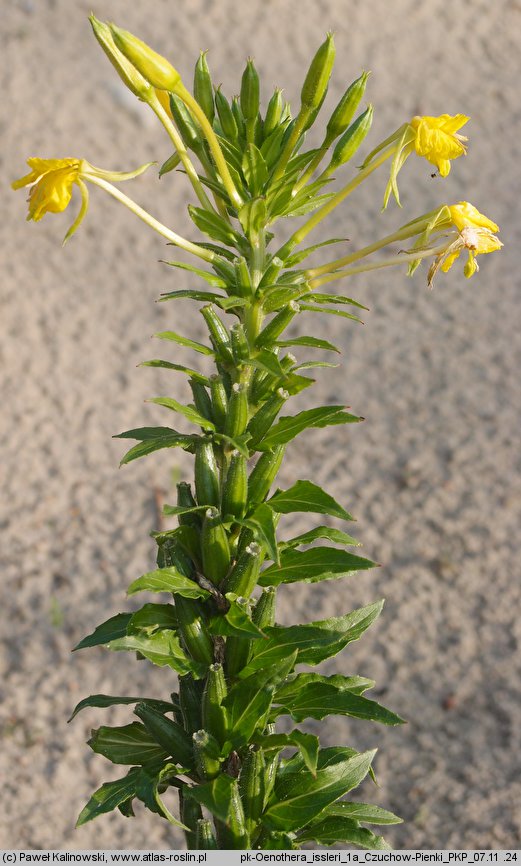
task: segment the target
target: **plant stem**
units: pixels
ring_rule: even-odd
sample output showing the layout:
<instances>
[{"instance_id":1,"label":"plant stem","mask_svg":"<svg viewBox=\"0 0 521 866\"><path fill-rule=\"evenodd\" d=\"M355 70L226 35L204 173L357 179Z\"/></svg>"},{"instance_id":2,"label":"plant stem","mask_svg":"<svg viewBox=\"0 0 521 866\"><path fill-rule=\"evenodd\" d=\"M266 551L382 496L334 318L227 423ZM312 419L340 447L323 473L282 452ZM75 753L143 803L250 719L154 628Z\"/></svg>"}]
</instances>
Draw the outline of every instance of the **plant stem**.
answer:
<instances>
[{"instance_id":1,"label":"plant stem","mask_svg":"<svg viewBox=\"0 0 521 866\"><path fill-rule=\"evenodd\" d=\"M215 253L189 241L181 236L177 234L153 217L145 210L109 182L93 175L87 173L83 176L90 182L93 183L106 191L124 205L144 222L170 242L190 253L210 263L216 259Z\"/></svg>"}]
</instances>

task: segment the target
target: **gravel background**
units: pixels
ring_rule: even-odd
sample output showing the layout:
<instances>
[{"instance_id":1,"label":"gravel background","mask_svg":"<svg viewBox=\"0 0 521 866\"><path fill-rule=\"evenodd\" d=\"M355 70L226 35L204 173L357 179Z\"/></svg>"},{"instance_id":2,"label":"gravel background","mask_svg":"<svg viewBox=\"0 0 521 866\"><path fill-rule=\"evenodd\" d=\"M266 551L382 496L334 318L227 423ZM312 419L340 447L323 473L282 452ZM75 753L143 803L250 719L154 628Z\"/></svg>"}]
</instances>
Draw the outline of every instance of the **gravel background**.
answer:
<instances>
[{"instance_id":1,"label":"gravel background","mask_svg":"<svg viewBox=\"0 0 521 866\"><path fill-rule=\"evenodd\" d=\"M423 269L408 281L401 270L361 276L348 290L371 307L364 327L314 319L314 332L343 345L343 368L321 376L306 404L343 400L368 419L364 425L308 433L292 446L282 481L306 477L322 483L358 517L357 533L368 553L385 567L355 580L281 592L279 620L288 623L339 613L385 595L387 606L377 626L328 668L376 678L376 694L410 721L406 727L391 729L334 718L323 729L326 742L381 747L376 766L381 788L366 783L359 795L403 814L406 823L385 833L395 848L520 848L521 828L519 758L521 751L519 572L515 535L520 509L518 430L520 401L519 227L515 220L519 185L521 4L512 0L429 0L252 0L248 5L225 0L107 1L94 8L99 17L112 18L169 55L188 79L199 48L209 48L210 66L227 93L236 92L245 57L254 54L266 91L279 84L295 102L307 62L329 27L336 33L337 62L327 104L331 106L362 68L372 69L368 94L375 107L371 146L413 114L469 113L470 149L447 180L431 179L427 163L411 158L400 178L404 211L378 212L385 178L378 172L323 229L361 245L441 202L467 198L501 225L504 251L486 258L471 283L457 267L428 292ZM92 725L128 721L128 711L85 711L70 727L64 723L73 705L89 692L167 694L172 685L166 672L97 650L71 656L70 647L104 618L126 608L125 586L154 563L149 532L157 526L157 495L172 499L172 482L191 473L191 461L165 452L118 471L122 447L110 435L126 428L167 421L161 410L142 403L146 397L167 392L186 398L182 380L135 365L160 351L147 338L168 326L202 338L201 319L190 306L154 305L159 292L188 284L159 265L165 245L124 210L93 189L90 212L76 238L63 250L60 243L71 213L26 226L24 196L10 193L7 181L22 174L26 155L83 155L95 164L122 170L169 155L169 144L148 114L125 93L89 32L90 0L3 0L0 21L2 68L1 166L6 206L0 228L2 279L1 371L2 415L2 635L0 657L0 846L19 848L155 848L180 843L166 825L142 810L135 822L114 814L74 831L75 817L96 785L119 772L83 744ZM159 184L152 171L134 184L131 194L178 231L188 233L186 181L171 174Z\"/></svg>"}]
</instances>

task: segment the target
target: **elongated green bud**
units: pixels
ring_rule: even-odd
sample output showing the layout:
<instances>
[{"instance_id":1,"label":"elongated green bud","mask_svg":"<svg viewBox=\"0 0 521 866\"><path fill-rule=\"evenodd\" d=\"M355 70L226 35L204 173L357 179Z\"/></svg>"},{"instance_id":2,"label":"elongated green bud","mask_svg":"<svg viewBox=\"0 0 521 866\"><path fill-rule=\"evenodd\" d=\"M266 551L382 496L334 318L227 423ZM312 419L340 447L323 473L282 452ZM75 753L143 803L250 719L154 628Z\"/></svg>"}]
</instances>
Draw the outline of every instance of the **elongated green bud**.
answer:
<instances>
[{"instance_id":1,"label":"elongated green bud","mask_svg":"<svg viewBox=\"0 0 521 866\"><path fill-rule=\"evenodd\" d=\"M219 745L215 739L205 730L199 730L193 734L193 750L196 769L200 778L204 781L209 781L215 778L219 775L221 766L218 757L220 750Z\"/></svg>"},{"instance_id":2,"label":"elongated green bud","mask_svg":"<svg viewBox=\"0 0 521 866\"><path fill-rule=\"evenodd\" d=\"M251 542L240 555L236 563L226 579L224 586L224 593L232 592L245 598L249 598L256 585L261 565L261 547L255 542Z\"/></svg>"},{"instance_id":3,"label":"elongated green bud","mask_svg":"<svg viewBox=\"0 0 521 866\"><path fill-rule=\"evenodd\" d=\"M210 388L213 418L218 430L223 431L226 420L228 403L227 393L221 376L215 374L210 377Z\"/></svg>"},{"instance_id":4,"label":"elongated green bud","mask_svg":"<svg viewBox=\"0 0 521 866\"><path fill-rule=\"evenodd\" d=\"M211 341L218 356L227 363L233 364L233 358L231 353L230 338L228 331L214 309L213 305L207 305L200 310L205 320L209 331Z\"/></svg>"},{"instance_id":5,"label":"elongated green bud","mask_svg":"<svg viewBox=\"0 0 521 866\"><path fill-rule=\"evenodd\" d=\"M215 104L222 129L223 134L231 143L235 143L238 137L238 130L236 121L229 103L225 96L223 95L220 86L215 90Z\"/></svg>"},{"instance_id":6,"label":"elongated green bud","mask_svg":"<svg viewBox=\"0 0 521 866\"><path fill-rule=\"evenodd\" d=\"M272 754L267 756L265 762L265 793L264 808L267 804L275 783L278 765L280 760L278 752L273 752ZM266 726L266 733L269 734L275 733L275 724L271 724Z\"/></svg>"},{"instance_id":7,"label":"elongated green bud","mask_svg":"<svg viewBox=\"0 0 521 866\"><path fill-rule=\"evenodd\" d=\"M198 441L195 454L195 488L198 505L218 506L220 502L220 491L219 474L214 449L211 441L203 439Z\"/></svg>"},{"instance_id":8,"label":"elongated green bud","mask_svg":"<svg viewBox=\"0 0 521 866\"><path fill-rule=\"evenodd\" d=\"M261 455L250 475L248 483L248 500L250 505L258 504L264 501L268 495L271 487L281 465L285 450L285 445L278 445L272 451L267 451Z\"/></svg>"},{"instance_id":9,"label":"elongated green bud","mask_svg":"<svg viewBox=\"0 0 521 866\"><path fill-rule=\"evenodd\" d=\"M189 383L192 392L195 406L199 413L205 418L210 421L213 421L213 417L212 404L206 387L200 382L190 378Z\"/></svg>"},{"instance_id":10,"label":"elongated green bud","mask_svg":"<svg viewBox=\"0 0 521 866\"><path fill-rule=\"evenodd\" d=\"M201 728L202 722L202 699L204 684L204 680L195 680L190 673L179 677L179 698L183 722L185 730L191 733Z\"/></svg>"},{"instance_id":11,"label":"elongated green bud","mask_svg":"<svg viewBox=\"0 0 521 866\"><path fill-rule=\"evenodd\" d=\"M144 78L154 87L158 89L173 92L181 82L181 77L177 71L166 58L156 52L130 32L122 29L113 24L109 24L114 41L119 49Z\"/></svg>"},{"instance_id":12,"label":"elongated green bud","mask_svg":"<svg viewBox=\"0 0 521 866\"><path fill-rule=\"evenodd\" d=\"M214 651L213 642L208 632L203 618L200 604L197 600L185 598L176 594L175 599L175 606L178 622L179 633L183 647L194 660L208 665L213 662Z\"/></svg>"},{"instance_id":13,"label":"elongated green bud","mask_svg":"<svg viewBox=\"0 0 521 866\"><path fill-rule=\"evenodd\" d=\"M137 703L134 712L142 721L151 736L173 759L176 763L188 768L194 765L190 738L181 726L158 711L143 703Z\"/></svg>"},{"instance_id":14,"label":"elongated green bud","mask_svg":"<svg viewBox=\"0 0 521 866\"><path fill-rule=\"evenodd\" d=\"M236 323L231 327L230 332L232 351L235 362L238 366L249 360L250 356L250 349L244 327L241 323Z\"/></svg>"},{"instance_id":15,"label":"elongated green bud","mask_svg":"<svg viewBox=\"0 0 521 866\"><path fill-rule=\"evenodd\" d=\"M238 134L241 139L245 139L246 132L244 119L240 103L239 97L234 96L232 100L232 111L238 130Z\"/></svg>"},{"instance_id":16,"label":"elongated green bud","mask_svg":"<svg viewBox=\"0 0 521 866\"><path fill-rule=\"evenodd\" d=\"M245 258L241 256L234 260L235 279L237 294L241 297L249 297L253 292L253 286L249 269Z\"/></svg>"},{"instance_id":17,"label":"elongated green bud","mask_svg":"<svg viewBox=\"0 0 521 866\"><path fill-rule=\"evenodd\" d=\"M231 787L231 803L229 820L227 824L216 820L216 827L220 849L237 850L246 849L250 847L248 835L246 829L244 812L239 792L237 781L234 781Z\"/></svg>"},{"instance_id":18,"label":"elongated green bud","mask_svg":"<svg viewBox=\"0 0 521 866\"><path fill-rule=\"evenodd\" d=\"M220 585L229 571L231 558L228 537L218 510L210 507L205 514L203 525L201 542L203 571L205 576L216 585Z\"/></svg>"},{"instance_id":19,"label":"elongated green bud","mask_svg":"<svg viewBox=\"0 0 521 866\"><path fill-rule=\"evenodd\" d=\"M329 172L334 170L351 159L362 143L371 128L373 116L373 109L370 104L367 109L358 117L339 140L334 149L330 164L327 170Z\"/></svg>"},{"instance_id":20,"label":"elongated green bud","mask_svg":"<svg viewBox=\"0 0 521 866\"><path fill-rule=\"evenodd\" d=\"M233 438L239 436L245 431L248 423L248 412L249 414L247 389L242 383L235 383L232 387L232 391L230 397L227 416L225 424L225 434Z\"/></svg>"},{"instance_id":21,"label":"elongated green bud","mask_svg":"<svg viewBox=\"0 0 521 866\"><path fill-rule=\"evenodd\" d=\"M170 94L170 106L173 117L182 139L185 145L198 154L204 146L204 140L200 128L189 112L184 103L176 94Z\"/></svg>"},{"instance_id":22,"label":"elongated green bud","mask_svg":"<svg viewBox=\"0 0 521 866\"><path fill-rule=\"evenodd\" d=\"M249 58L241 80L240 101L240 105L243 117L247 124L255 121L259 112L260 96L260 88L259 77L252 59Z\"/></svg>"},{"instance_id":23,"label":"elongated green bud","mask_svg":"<svg viewBox=\"0 0 521 866\"><path fill-rule=\"evenodd\" d=\"M277 129L281 121L283 105L282 90L276 88L268 104L264 122L264 135L266 139Z\"/></svg>"},{"instance_id":24,"label":"elongated green bud","mask_svg":"<svg viewBox=\"0 0 521 866\"><path fill-rule=\"evenodd\" d=\"M176 168L181 163L181 159L180 155L176 152L171 155L162 165L159 171L159 179Z\"/></svg>"},{"instance_id":25,"label":"elongated green bud","mask_svg":"<svg viewBox=\"0 0 521 866\"><path fill-rule=\"evenodd\" d=\"M180 819L183 824L189 828L189 831L184 830L188 849L193 850L196 846L196 830L198 821L202 820L202 811L200 805L192 798L185 796L181 787L179 790L179 805Z\"/></svg>"},{"instance_id":26,"label":"elongated green bud","mask_svg":"<svg viewBox=\"0 0 521 866\"><path fill-rule=\"evenodd\" d=\"M261 332L258 337L256 343L257 347L267 346L274 342L283 332L288 326L296 314L300 312L300 305L295 301L290 301L268 324Z\"/></svg>"},{"instance_id":27,"label":"elongated green bud","mask_svg":"<svg viewBox=\"0 0 521 866\"><path fill-rule=\"evenodd\" d=\"M364 71L361 76L352 83L347 89L333 112L327 124L326 131L326 141L332 142L346 131L350 124L361 100L364 94L369 73Z\"/></svg>"},{"instance_id":28,"label":"elongated green bud","mask_svg":"<svg viewBox=\"0 0 521 866\"><path fill-rule=\"evenodd\" d=\"M264 806L265 792L265 761L263 751L250 748L244 758L239 779L239 789L244 809L247 830L251 834L262 814Z\"/></svg>"},{"instance_id":29,"label":"elongated green bud","mask_svg":"<svg viewBox=\"0 0 521 866\"><path fill-rule=\"evenodd\" d=\"M264 589L255 606L252 617L253 622L262 630L268 627L272 627L275 623L276 589L272 585Z\"/></svg>"},{"instance_id":30,"label":"elongated green bud","mask_svg":"<svg viewBox=\"0 0 521 866\"><path fill-rule=\"evenodd\" d=\"M330 32L316 53L311 63L302 88L301 97L302 106L310 110L320 106L326 93L335 57L335 50L333 36Z\"/></svg>"},{"instance_id":31,"label":"elongated green bud","mask_svg":"<svg viewBox=\"0 0 521 866\"><path fill-rule=\"evenodd\" d=\"M203 110L211 124L214 118L215 112L212 81L206 58L206 52L201 52L195 67L194 76L194 94L195 98Z\"/></svg>"},{"instance_id":32,"label":"elongated green bud","mask_svg":"<svg viewBox=\"0 0 521 866\"><path fill-rule=\"evenodd\" d=\"M197 822L196 833L196 841L195 850L217 850L217 842L215 838L210 820L206 819L202 819Z\"/></svg>"},{"instance_id":33,"label":"elongated green bud","mask_svg":"<svg viewBox=\"0 0 521 866\"><path fill-rule=\"evenodd\" d=\"M210 733L218 742L222 746L226 740L228 723L227 720L227 712L222 703L227 694L227 689L222 664L215 664L210 666L208 673L202 700L202 722L204 729Z\"/></svg>"},{"instance_id":34,"label":"elongated green bud","mask_svg":"<svg viewBox=\"0 0 521 866\"><path fill-rule=\"evenodd\" d=\"M247 461L245 456L235 449L231 455L225 481L223 487L223 491L221 511L225 517L231 516L239 519L243 517L246 510L248 489Z\"/></svg>"},{"instance_id":35,"label":"elongated green bud","mask_svg":"<svg viewBox=\"0 0 521 866\"><path fill-rule=\"evenodd\" d=\"M99 44L122 80L132 93L138 97L145 100L152 95L153 90L150 84L127 59L118 48L115 43L110 29L108 25L100 21L92 13L89 18L94 34Z\"/></svg>"},{"instance_id":36,"label":"elongated green bud","mask_svg":"<svg viewBox=\"0 0 521 866\"><path fill-rule=\"evenodd\" d=\"M289 399L289 393L282 388L279 388L274 395L267 400L255 414L251 419L248 425L247 430L252 437L249 443L249 448L254 449L259 445L264 437L271 427L285 402Z\"/></svg>"}]
</instances>

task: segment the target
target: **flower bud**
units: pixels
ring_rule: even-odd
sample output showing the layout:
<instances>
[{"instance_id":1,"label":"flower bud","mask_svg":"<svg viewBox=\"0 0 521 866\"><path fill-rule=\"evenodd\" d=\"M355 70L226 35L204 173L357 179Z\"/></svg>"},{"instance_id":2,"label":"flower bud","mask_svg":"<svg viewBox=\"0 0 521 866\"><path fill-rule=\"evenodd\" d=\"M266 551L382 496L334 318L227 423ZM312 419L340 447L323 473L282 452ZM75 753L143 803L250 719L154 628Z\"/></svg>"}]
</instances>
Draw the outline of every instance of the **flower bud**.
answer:
<instances>
[{"instance_id":1,"label":"flower bud","mask_svg":"<svg viewBox=\"0 0 521 866\"><path fill-rule=\"evenodd\" d=\"M94 34L97 40L104 52L126 86L139 98L143 99L152 94L153 90L150 84L127 59L125 55L119 50L114 41L110 27L106 23L99 21L92 13L89 18Z\"/></svg>"},{"instance_id":2,"label":"flower bud","mask_svg":"<svg viewBox=\"0 0 521 866\"><path fill-rule=\"evenodd\" d=\"M277 88L270 99L267 109L264 122L264 135L266 139L269 135L277 129L281 121L282 112L283 106L282 91Z\"/></svg>"},{"instance_id":3,"label":"flower bud","mask_svg":"<svg viewBox=\"0 0 521 866\"><path fill-rule=\"evenodd\" d=\"M348 127L352 120L360 102L364 94L369 73L364 71L361 76L352 83L345 92L330 118L327 124L326 131L326 137L331 142L344 133Z\"/></svg>"},{"instance_id":4,"label":"flower bud","mask_svg":"<svg viewBox=\"0 0 521 866\"><path fill-rule=\"evenodd\" d=\"M238 130L236 121L229 103L225 96L222 93L220 87L218 87L215 92L215 104L224 136L231 142L235 142L238 135Z\"/></svg>"},{"instance_id":5,"label":"flower bud","mask_svg":"<svg viewBox=\"0 0 521 866\"><path fill-rule=\"evenodd\" d=\"M328 33L326 39L319 48L314 57L309 68L301 93L301 98L302 106L309 110L316 108L321 104L326 93L335 57L335 48L332 34Z\"/></svg>"},{"instance_id":6,"label":"flower bud","mask_svg":"<svg viewBox=\"0 0 521 866\"><path fill-rule=\"evenodd\" d=\"M110 28L115 44L135 68L152 86L158 89L173 92L181 82L181 77L177 71L166 58L156 52L145 43L129 32L111 24Z\"/></svg>"},{"instance_id":7,"label":"flower bud","mask_svg":"<svg viewBox=\"0 0 521 866\"><path fill-rule=\"evenodd\" d=\"M371 127L373 116L373 109L371 105L355 120L339 140L334 150L328 170L333 170L351 159L362 143L369 131Z\"/></svg>"},{"instance_id":8,"label":"flower bud","mask_svg":"<svg viewBox=\"0 0 521 866\"><path fill-rule=\"evenodd\" d=\"M259 109L260 97L259 93L260 89L259 78L252 59L248 59L247 64L242 77L240 95L240 104L245 121L252 122L256 120Z\"/></svg>"},{"instance_id":9,"label":"flower bud","mask_svg":"<svg viewBox=\"0 0 521 866\"><path fill-rule=\"evenodd\" d=\"M215 114L215 109L212 83L209 69L206 58L206 52L201 52L195 67L194 78L194 94L195 98L203 110L208 119L212 124Z\"/></svg>"}]
</instances>

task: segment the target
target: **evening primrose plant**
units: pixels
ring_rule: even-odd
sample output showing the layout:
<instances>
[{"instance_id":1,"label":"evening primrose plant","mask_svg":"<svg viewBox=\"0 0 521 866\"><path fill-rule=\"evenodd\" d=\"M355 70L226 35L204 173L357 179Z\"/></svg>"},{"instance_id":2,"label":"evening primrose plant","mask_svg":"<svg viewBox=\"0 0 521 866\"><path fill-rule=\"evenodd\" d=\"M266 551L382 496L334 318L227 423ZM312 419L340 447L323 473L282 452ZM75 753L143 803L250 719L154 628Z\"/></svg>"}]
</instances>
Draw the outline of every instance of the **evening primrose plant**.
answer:
<instances>
[{"instance_id":1,"label":"evening primrose plant","mask_svg":"<svg viewBox=\"0 0 521 866\"><path fill-rule=\"evenodd\" d=\"M173 245L196 257L196 264L169 260L168 265L189 272L195 287L171 290L160 298L165 302L188 298L199 305L209 337L200 343L173 329L155 335L171 349L186 347L214 363L211 376L171 359L146 360L145 364L186 375L194 400L186 405L167 395L151 401L187 421L192 432L184 433L171 426L144 427L119 434L119 438L136 442L121 460L123 465L162 449L178 448L194 458L194 481L177 485L177 501L163 510L177 525L154 533L158 567L132 581L127 594L158 593L158 599L109 618L78 644L76 649L97 646L131 653L165 669L168 697L93 695L79 702L72 716L87 707L133 706L135 720L123 726L100 726L88 741L92 751L129 768L121 778L102 784L79 814L79 826L113 809L130 818L137 800L162 819L184 829L188 848L297 849L306 843L354 845L375 850L389 847L369 826L396 824L400 819L379 807L347 797L368 775L374 779L374 751L359 752L351 746L321 747L319 737L300 727L308 719L322 720L332 713L396 726L402 719L364 694L375 684L361 675L319 674L314 668L359 638L381 613L381 601L333 618L289 626L277 625L276 600L280 585L321 582L351 576L376 564L352 551L358 542L340 526L353 519L344 506L311 480L300 479L284 490L275 481L289 442L306 430L361 422L342 405L315 406L293 413L287 408L291 398L315 384L309 370L333 366L328 360L297 360L292 351L339 353L337 346L313 334L313 317L335 315L357 324L364 305L350 297L322 290L323 285L367 271L406 265L411 275L425 259L430 262L429 283L467 253L464 274L470 278L477 269L477 256L499 250L498 226L467 202L440 205L373 243L312 267L306 261L313 253L343 242L331 239L304 246L304 241L365 179L386 163L390 167L383 208L393 194L399 204L397 177L407 158L414 153L431 163L444 178L454 160L465 154L465 115L414 117L371 151L357 168L353 161L370 130L374 109L362 105L368 75L364 72L348 87L327 122L321 144L309 150L304 142L322 107L334 61L334 37L328 35L310 64L295 115L277 88L262 113L259 78L252 59L247 62L237 96L230 99L212 83L205 53L196 62L192 95L171 63L127 31L89 18L98 42L128 89L155 113L174 150L158 172L161 178L176 168L185 174L197 200L188 211L201 240L186 240L122 192L119 184L139 176L152 162L129 172L101 170L82 158L28 159L29 173L12 184L15 189L29 187L29 220L66 210L77 187L82 204L64 239L70 238L86 216L91 184L110 194ZM293 537L278 532L280 518L293 513L320 514L319 524ZM277 220L304 217L277 249L272 231ZM178 813L172 814L171 793L177 794ZM351 174L342 181L345 164L351 163Z\"/></svg>"}]
</instances>

